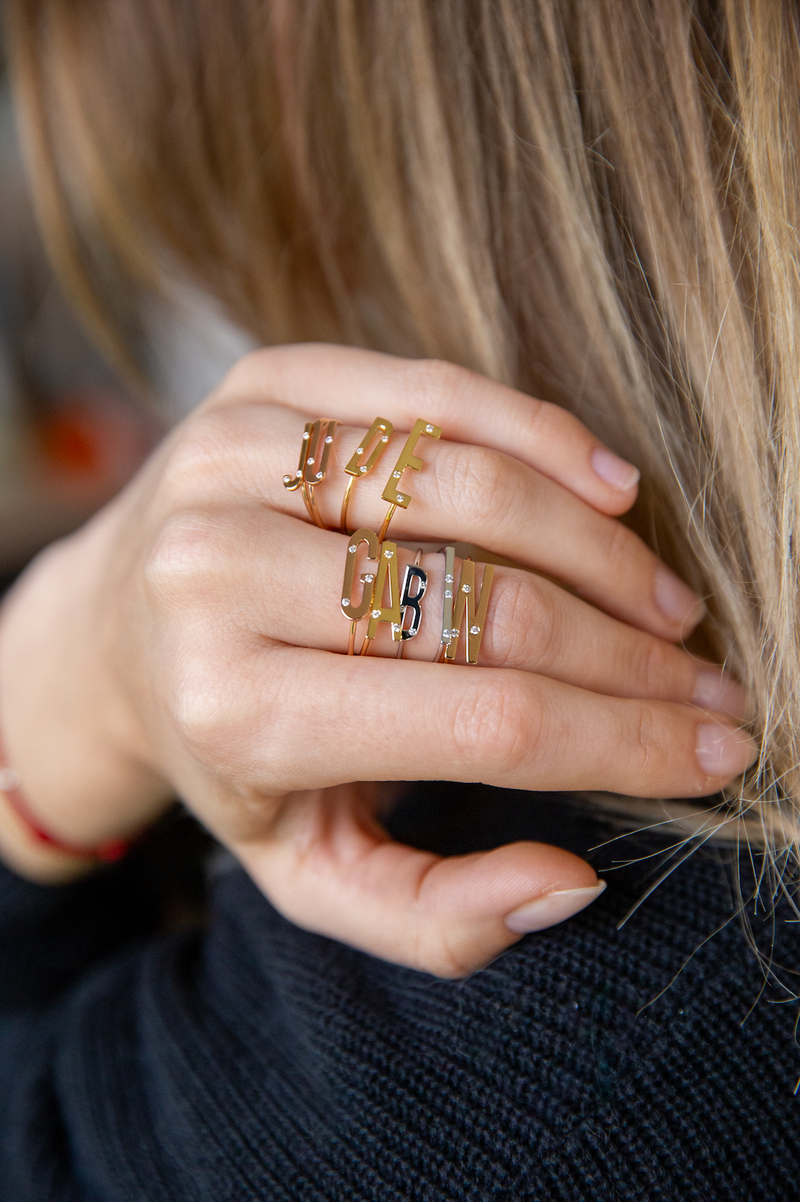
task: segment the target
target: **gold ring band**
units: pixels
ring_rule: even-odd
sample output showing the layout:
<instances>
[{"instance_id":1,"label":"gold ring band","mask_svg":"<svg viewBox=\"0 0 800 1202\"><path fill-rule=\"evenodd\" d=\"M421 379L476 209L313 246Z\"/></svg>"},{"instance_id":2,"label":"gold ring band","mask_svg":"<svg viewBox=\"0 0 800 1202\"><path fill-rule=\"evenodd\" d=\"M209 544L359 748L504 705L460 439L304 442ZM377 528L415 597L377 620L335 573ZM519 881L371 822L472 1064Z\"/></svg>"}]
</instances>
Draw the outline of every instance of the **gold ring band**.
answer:
<instances>
[{"instance_id":1,"label":"gold ring band","mask_svg":"<svg viewBox=\"0 0 800 1202\"><path fill-rule=\"evenodd\" d=\"M354 655L358 621L369 614L366 634L358 655L367 656L381 623L389 623L393 641L400 644L395 657L403 659L405 642L417 635L422 619L421 603L427 588L428 572L420 566L422 550L418 547L413 563L406 566L401 589L398 572L397 546L385 538L397 508L407 509L411 498L397 487L406 469L420 471L424 462L414 453L420 437L440 438L442 431L437 425L420 419L416 420L381 495L389 506L378 534L364 527L349 535L341 607L350 624L347 655ZM494 565L485 563L479 591L476 584L475 565L470 555L463 560L458 585L455 584L455 548L443 548L445 563L441 640L435 661L454 662L462 628L466 631L466 663L477 664L494 576ZM334 419L319 419L305 424L298 466L294 475L284 475L283 482L287 491L301 491L308 516L318 528L327 529L317 505L313 489L326 478L330 456L339 422ZM388 419L377 417L344 469L348 477L342 501L339 526L347 534L348 509L355 482L375 467L393 434L393 425ZM357 604L351 596L355 579L355 559L361 542L367 543L368 559L377 565L375 570L361 574L362 596ZM405 626L407 610L411 610L411 625ZM383 602L388 587L388 605ZM416 581L416 592L410 591Z\"/></svg>"},{"instance_id":2,"label":"gold ring band","mask_svg":"<svg viewBox=\"0 0 800 1202\"><path fill-rule=\"evenodd\" d=\"M382 455L393 433L393 425L388 419L377 417L344 469L348 477L341 508L340 528L347 535L347 514L354 483L372 470ZM369 452L368 457L363 463L360 458Z\"/></svg>"},{"instance_id":3,"label":"gold ring band","mask_svg":"<svg viewBox=\"0 0 800 1202\"><path fill-rule=\"evenodd\" d=\"M283 477L284 487L289 491L301 490L306 509L312 521L321 529L328 529L319 513L313 493L313 489L324 480L327 474L331 451L339 422L334 419L319 419L305 424L298 467L293 476L288 474Z\"/></svg>"},{"instance_id":4,"label":"gold ring band","mask_svg":"<svg viewBox=\"0 0 800 1202\"><path fill-rule=\"evenodd\" d=\"M388 541L381 543L373 531L363 528L350 535L344 572L341 606L343 615L351 621L347 655L367 656L381 623L390 623L393 641L399 643L395 658L404 659L405 642L418 635L422 620L422 602L427 590L428 571L421 567L422 548L418 548L412 563L406 566L401 587L399 579L396 544ZM433 662L454 663L462 632L465 636L465 658L468 665L477 665L486 624L495 571L494 564L484 564L479 587L476 578L476 566L471 556L464 558L456 584L455 547L450 546L441 549L445 557L445 568L440 645ZM377 566L361 575L362 593L359 602L353 598L357 552L362 542L367 544L367 559ZM358 621L368 616L368 627L358 653L355 648ZM411 609L411 623L406 627L406 616ZM383 604L388 587L388 604ZM416 592L411 591L416 581Z\"/></svg>"},{"instance_id":5,"label":"gold ring band","mask_svg":"<svg viewBox=\"0 0 800 1202\"><path fill-rule=\"evenodd\" d=\"M485 563L479 593L476 587L475 564L471 556L467 556L462 562L458 584L455 583L455 549L447 546L444 550L445 558L445 570L441 646L434 662L454 662L461 633L466 629L466 662L470 665L477 665L485 626L489 600L493 586L495 567Z\"/></svg>"}]
</instances>

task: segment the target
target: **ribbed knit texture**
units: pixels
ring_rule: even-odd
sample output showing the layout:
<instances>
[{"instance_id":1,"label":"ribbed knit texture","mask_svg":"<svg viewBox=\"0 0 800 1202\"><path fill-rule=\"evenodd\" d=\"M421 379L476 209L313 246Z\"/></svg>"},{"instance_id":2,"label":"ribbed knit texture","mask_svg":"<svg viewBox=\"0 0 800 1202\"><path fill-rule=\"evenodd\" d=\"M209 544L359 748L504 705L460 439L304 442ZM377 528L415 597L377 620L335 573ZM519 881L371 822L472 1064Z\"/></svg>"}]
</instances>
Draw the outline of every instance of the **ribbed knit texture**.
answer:
<instances>
[{"instance_id":1,"label":"ribbed knit texture","mask_svg":"<svg viewBox=\"0 0 800 1202\"><path fill-rule=\"evenodd\" d=\"M798 1008L773 986L758 999L764 976L732 914L731 870L725 853L703 851L670 876L620 931L616 923L642 893L658 858L608 873L609 888L599 902L560 927L529 937L468 981L445 982L379 961L294 927L278 915L238 869L218 877L208 930L142 937L136 873L122 865L78 886L45 891L3 873L0 881L0 1197L5 1202L267 1202L361 1202L585 1199L677 1202L800 1198L800 1054L792 1036ZM421 845L454 852L521 837L549 839L582 851L610 835L570 798L434 785L419 788L394 820L397 832ZM781 919L775 928L775 958L785 974L800 969L797 928ZM653 838L615 842L593 856L599 867L654 851ZM756 919L756 930L769 946L773 924Z\"/></svg>"}]
</instances>

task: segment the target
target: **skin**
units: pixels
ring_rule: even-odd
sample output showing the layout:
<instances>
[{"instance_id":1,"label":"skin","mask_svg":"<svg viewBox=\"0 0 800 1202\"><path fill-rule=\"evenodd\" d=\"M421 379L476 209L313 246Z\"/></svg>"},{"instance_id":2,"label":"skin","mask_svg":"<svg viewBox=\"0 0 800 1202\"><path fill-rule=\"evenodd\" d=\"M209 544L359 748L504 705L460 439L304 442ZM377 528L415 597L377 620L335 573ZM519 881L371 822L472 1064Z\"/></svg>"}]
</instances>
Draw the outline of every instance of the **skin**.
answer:
<instances>
[{"instance_id":1,"label":"skin","mask_svg":"<svg viewBox=\"0 0 800 1202\"><path fill-rule=\"evenodd\" d=\"M7 755L40 822L60 839L86 846L141 830L177 793L241 862L270 900L291 920L389 959L444 976L459 976L487 962L520 937L506 925L507 915L544 896L598 884L593 868L562 849L529 842L447 860L391 842L375 818L387 790L380 782L445 779L536 790L599 789L635 795L697 797L713 793L749 764L754 750L739 726L746 702L737 685L677 647L702 615L702 604L669 576L654 555L616 519L636 500L635 472L623 488L604 481L591 466L600 444L572 415L459 368L331 346L295 346L255 352L241 361L212 396L169 437L124 492L80 532L43 552L8 596L0 623L0 701ZM435 664L444 560L433 552L421 561L431 570L423 627L400 663L386 631L367 658L345 656L349 626L339 609L347 537L311 526L300 495L283 488L283 475L296 465L303 422L335 414L341 421L328 478L315 494L326 523L338 525L342 470L377 413L392 419L396 435L378 467L353 490L349 524L378 529L387 507L379 496L407 432L419 415L443 427L442 441L420 440L424 469L403 477L412 504L395 515L389 537L410 542L472 541L521 566L497 568L480 667ZM0 806L0 849L8 862L34 879L52 883L91 869L92 863L36 845L8 807ZM698 758L701 726L713 735L710 756ZM670 614L657 600L672 597Z\"/></svg>"}]
</instances>

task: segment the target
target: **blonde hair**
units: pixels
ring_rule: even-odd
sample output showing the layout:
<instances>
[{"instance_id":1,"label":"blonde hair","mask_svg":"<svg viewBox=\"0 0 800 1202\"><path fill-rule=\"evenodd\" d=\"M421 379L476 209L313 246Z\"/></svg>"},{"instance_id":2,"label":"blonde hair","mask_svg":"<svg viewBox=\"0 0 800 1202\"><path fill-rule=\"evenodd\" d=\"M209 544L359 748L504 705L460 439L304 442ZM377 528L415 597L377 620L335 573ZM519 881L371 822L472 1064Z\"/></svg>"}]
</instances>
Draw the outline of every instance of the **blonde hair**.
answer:
<instances>
[{"instance_id":1,"label":"blonde hair","mask_svg":"<svg viewBox=\"0 0 800 1202\"><path fill-rule=\"evenodd\" d=\"M135 0L16 0L8 5L17 84L42 220L56 261L108 345L115 344L107 307L119 277L149 288L177 267L221 300L231 316L264 341L327 339L455 361L570 408L606 441L641 467L645 484L633 520L642 534L709 601L703 646L740 676L754 698L761 759L740 787L730 790L722 821L747 819L785 863L795 845L800 794L797 497L800 478L798 187L800 56L796 5L784 0L355 0Z\"/></svg>"}]
</instances>

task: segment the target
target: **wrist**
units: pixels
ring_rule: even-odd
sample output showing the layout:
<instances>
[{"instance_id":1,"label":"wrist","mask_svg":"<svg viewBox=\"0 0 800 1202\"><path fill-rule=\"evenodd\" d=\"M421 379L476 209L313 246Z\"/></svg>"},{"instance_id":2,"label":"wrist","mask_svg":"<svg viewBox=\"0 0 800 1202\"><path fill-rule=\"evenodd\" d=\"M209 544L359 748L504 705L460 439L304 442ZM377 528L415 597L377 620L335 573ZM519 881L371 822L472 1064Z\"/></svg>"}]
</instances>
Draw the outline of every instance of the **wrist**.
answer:
<instances>
[{"instance_id":1,"label":"wrist","mask_svg":"<svg viewBox=\"0 0 800 1202\"><path fill-rule=\"evenodd\" d=\"M148 763L146 750L124 696L116 689L104 653L105 640L103 557L108 553L101 521L44 552L23 575L5 601L0 617L0 715L8 767L15 772L24 804L15 806L6 795L0 797L0 849L12 867L36 879L67 879L98 864L97 856L75 855L65 849L94 850L112 840L125 839L138 832L163 810L171 797L170 787ZM35 826L51 838L49 844L35 833Z\"/></svg>"},{"instance_id":2,"label":"wrist","mask_svg":"<svg viewBox=\"0 0 800 1202\"><path fill-rule=\"evenodd\" d=\"M12 805L5 790L0 789L0 859L11 869L21 876L40 884L61 884L78 878L92 871L98 864L97 858L80 856L41 841Z\"/></svg>"}]
</instances>

